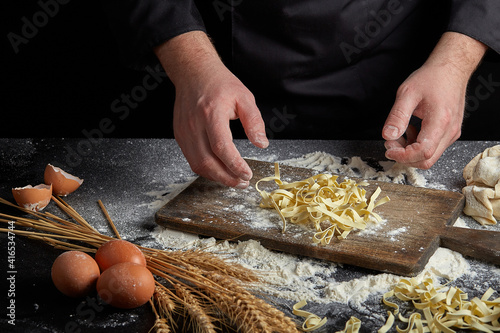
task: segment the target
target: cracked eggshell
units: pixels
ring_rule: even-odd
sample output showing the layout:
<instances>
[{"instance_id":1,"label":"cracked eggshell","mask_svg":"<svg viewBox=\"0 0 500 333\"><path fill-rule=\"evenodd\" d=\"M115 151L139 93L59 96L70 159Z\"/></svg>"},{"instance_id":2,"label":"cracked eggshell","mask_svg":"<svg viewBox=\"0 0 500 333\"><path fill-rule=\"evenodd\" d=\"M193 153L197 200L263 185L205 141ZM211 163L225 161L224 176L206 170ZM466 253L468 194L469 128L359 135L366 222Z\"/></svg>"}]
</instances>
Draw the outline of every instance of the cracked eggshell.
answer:
<instances>
[{"instance_id":1,"label":"cracked eggshell","mask_svg":"<svg viewBox=\"0 0 500 333\"><path fill-rule=\"evenodd\" d=\"M48 164L45 169L44 176L44 182L47 184L52 184L52 187L54 195L65 196L75 191L83 182L83 180L68 173L59 168L52 165Z\"/></svg>"},{"instance_id":2,"label":"cracked eggshell","mask_svg":"<svg viewBox=\"0 0 500 333\"><path fill-rule=\"evenodd\" d=\"M52 185L40 184L41 185L34 186L28 185L24 187L13 188L12 193L17 204L22 207L29 210L37 212L43 210L49 203L51 199L52 193Z\"/></svg>"}]
</instances>

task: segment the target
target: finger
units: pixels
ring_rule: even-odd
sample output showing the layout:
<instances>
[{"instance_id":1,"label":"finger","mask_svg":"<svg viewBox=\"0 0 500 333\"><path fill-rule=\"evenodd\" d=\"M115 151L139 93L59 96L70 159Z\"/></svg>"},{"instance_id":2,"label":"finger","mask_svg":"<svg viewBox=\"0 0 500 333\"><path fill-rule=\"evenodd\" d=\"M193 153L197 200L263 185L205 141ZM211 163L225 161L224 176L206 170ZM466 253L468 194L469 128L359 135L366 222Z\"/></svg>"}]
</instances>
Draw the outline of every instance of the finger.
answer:
<instances>
[{"instance_id":1,"label":"finger","mask_svg":"<svg viewBox=\"0 0 500 333\"><path fill-rule=\"evenodd\" d=\"M386 150L399 148L403 148L407 145L406 140L404 137L399 137L399 138L395 140L385 141L384 145L386 149Z\"/></svg>"},{"instance_id":2,"label":"finger","mask_svg":"<svg viewBox=\"0 0 500 333\"><path fill-rule=\"evenodd\" d=\"M393 146L389 148L386 152L386 156L387 158L409 166L417 166L420 168L426 169L432 165L434 161L435 163L434 157L436 153L438 147L440 143L438 142L435 144L427 139L423 139L417 138L417 141L404 147L399 146Z\"/></svg>"},{"instance_id":3,"label":"finger","mask_svg":"<svg viewBox=\"0 0 500 333\"><path fill-rule=\"evenodd\" d=\"M424 169L430 168L439 158L446 148L459 138L460 134L460 128L461 120L454 119L454 113L450 110L446 108L426 109L422 108L423 112L422 128L417 137L416 142L410 145L403 150L395 149L391 151L387 151L387 155L401 163Z\"/></svg>"},{"instance_id":4,"label":"finger","mask_svg":"<svg viewBox=\"0 0 500 333\"><path fill-rule=\"evenodd\" d=\"M248 186L249 182L233 174L226 166L211 150L208 137L204 135L203 139L186 143L185 140L183 145L179 144L184 155L189 163L192 170L198 175L213 181L218 182L227 186L241 188L245 188ZM182 142L179 139L178 142Z\"/></svg>"},{"instance_id":5,"label":"finger","mask_svg":"<svg viewBox=\"0 0 500 333\"><path fill-rule=\"evenodd\" d=\"M384 145L386 149L403 148L415 142L418 135L418 131L415 126L414 126L410 124L407 129L405 134L407 135L403 136L402 136L395 140L385 142Z\"/></svg>"},{"instance_id":6,"label":"finger","mask_svg":"<svg viewBox=\"0 0 500 333\"><path fill-rule=\"evenodd\" d=\"M237 112L243 127L248 138L254 145L260 148L267 148L269 144L265 131L265 124L262 118L260 111L256 105L254 99L243 99L237 103Z\"/></svg>"},{"instance_id":7,"label":"finger","mask_svg":"<svg viewBox=\"0 0 500 333\"><path fill-rule=\"evenodd\" d=\"M406 143L407 145L416 142L419 132L415 126L410 124L407 129L406 132Z\"/></svg>"},{"instance_id":8,"label":"finger","mask_svg":"<svg viewBox=\"0 0 500 333\"><path fill-rule=\"evenodd\" d=\"M233 142L233 138L231 132L228 121L216 120L212 122L213 126L206 127L206 132L211 151L224 165L233 175L244 181L249 181L252 177L252 171L240 154Z\"/></svg>"},{"instance_id":9,"label":"finger","mask_svg":"<svg viewBox=\"0 0 500 333\"><path fill-rule=\"evenodd\" d=\"M413 167L421 169L428 169L432 167L439 159L448 146L447 144L440 144L433 155L429 158L428 159L415 162L406 162L402 160L399 160L395 157L391 159L393 159L400 163L410 167Z\"/></svg>"},{"instance_id":10,"label":"finger","mask_svg":"<svg viewBox=\"0 0 500 333\"><path fill-rule=\"evenodd\" d=\"M382 131L382 135L385 140L392 141L397 139L404 134L408 126L411 117L414 111L420 102L420 98L410 93L404 85L398 91L395 102L387 118Z\"/></svg>"},{"instance_id":11,"label":"finger","mask_svg":"<svg viewBox=\"0 0 500 333\"><path fill-rule=\"evenodd\" d=\"M248 187L248 181L243 180L230 171L220 159L213 153L208 136L202 124L196 123L199 118L189 117L190 121L183 122L178 117L174 117L174 135L182 151L192 170L197 174L208 179L221 183L227 186L242 188Z\"/></svg>"},{"instance_id":12,"label":"finger","mask_svg":"<svg viewBox=\"0 0 500 333\"><path fill-rule=\"evenodd\" d=\"M432 159L441 143L443 141L447 131L443 130L443 128L447 128L447 121L443 116L443 112L439 112L439 110L421 110L427 106L420 106L418 112L422 112L425 116L423 117L421 130L416 138L415 142L411 143L403 149L398 148L387 150L387 155L391 156L401 163L408 164L413 164L427 161Z\"/></svg>"},{"instance_id":13,"label":"finger","mask_svg":"<svg viewBox=\"0 0 500 333\"><path fill-rule=\"evenodd\" d=\"M415 162L411 162L405 163L406 165L422 169L428 169L436 163L447 148L460 137L460 131L456 132L448 131L446 133L451 135L445 135L439 142L437 146L433 151L432 155L426 159L420 160Z\"/></svg>"}]
</instances>

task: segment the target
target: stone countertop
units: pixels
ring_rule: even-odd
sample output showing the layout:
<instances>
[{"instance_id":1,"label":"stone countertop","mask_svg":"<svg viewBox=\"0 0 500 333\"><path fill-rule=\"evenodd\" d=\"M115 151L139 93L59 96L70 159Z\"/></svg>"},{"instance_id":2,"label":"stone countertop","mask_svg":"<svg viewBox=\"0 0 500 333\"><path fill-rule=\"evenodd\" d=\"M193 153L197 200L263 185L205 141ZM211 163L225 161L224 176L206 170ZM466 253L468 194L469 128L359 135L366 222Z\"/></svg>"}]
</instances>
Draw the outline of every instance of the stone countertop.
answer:
<instances>
[{"instance_id":1,"label":"stone countertop","mask_svg":"<svg viewBox=\"0 0 500 333\"><path fill-rule=\"evenodd\" d=\"M195 176L190 169L175 141L171 139L0 139L0 197L12 200L11 188L42 183L45 165L50 163L85 180L83 185L66 200L92 225L102 232L111 235L106 221L97 204L97 200L102 200L124 238L138 243L152 245L151 232L156 226L154 215L156 210L152 202L158 193L168 192L170 184L183 184ZM154 321L154 317L147 306L127 311L102 307L95 303L95 299L79 300L69 299L57 292L50 279L50 268L53 261L61 252L43 243L17 236L15 240L15 296L6 298L15 300L15 326L8 325L8 310L5 296L11 288L7 264L7 243L5 234L1 234L0 259L2 270L0 332L63 332L67 331L96 332L148 332ZM273 161L300 157L308 153L319 151L346 158L354 156L377 161L385 160L383 143L379 141L272 141L268 149L262 150L254 147L245 140L237 140L236 145L244 157ZM430 183L435 182L443 185L450 190L460 191L464 184L462 173L464 167L474 156L499 142L482 142L458 141L449 148L432 169L421 172ZM352 314L363 321L362 333L374 331L383 324L375 316L348 305L334 303L330 304L310 304L308 310L329 318L328 326L318 332L328 332L340 330ZM478 274L473 286L460 286L464 291L478 295L486 290L485 284L500 291L500 281L497 268L494 280L490 274ZM371 273L355 267L345 266L337 273L345 278ZM370 300L365 308L371 311L385 313L386 309L374 300ZM273 298L277 307L289 314L292 302ZM487 264L470 260L471 266L480 265L483 272ZM17 213L13 210L0 207L0 212ZM50 211L57 210L53 203L46 208ZM500 230L496 225L493 230Z\"/></svg>"}]
</instances>

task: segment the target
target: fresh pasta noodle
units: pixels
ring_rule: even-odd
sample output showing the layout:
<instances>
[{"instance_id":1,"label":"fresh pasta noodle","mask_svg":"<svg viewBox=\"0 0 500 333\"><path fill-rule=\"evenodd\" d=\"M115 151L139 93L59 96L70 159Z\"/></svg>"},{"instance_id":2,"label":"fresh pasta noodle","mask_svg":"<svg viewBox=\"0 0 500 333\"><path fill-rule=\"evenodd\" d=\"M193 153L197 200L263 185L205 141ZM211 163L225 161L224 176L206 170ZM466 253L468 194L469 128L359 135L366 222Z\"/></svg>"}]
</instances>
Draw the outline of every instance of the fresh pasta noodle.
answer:
<instances>
[{"instance_id":1,"label":"fresh pasta noodle","mask_svg":"<svg viewBox=\"0 0 500 333\"><path fill-rule=\"evenodd\" d=\"M321 319L320 317L312 313L300 309L308 303L304 300L302 300L295 304L292 311L294 315L296 315L305 318L302 327L302 331L309 332L317 329L321 327L326 324L327 320L326 318Z\"/></svg>"},{"instance_id":2,"label":"fresh pasta noodle","mask_svg":"<svg viewBox=\"0 0 500 333\"><path fill-rule=\"evenodd\" d=\"M388 312L388 317L385 324L377 331L380 333L384 333L388 331L393 326L395 319L393 312L389 311Z\"/></svg>"},{"instance_id":3,"label":"fresh pasta noodle","mask_svg":"<svg viewBox=\"0 0 500 333\"><path fill-rule=\"evenodd\" d=\"M361 321L357 318L352 316L346 323L345 326L344 330L340 331L335 332L337 333L359 333L359 331L361 327Z\"/></svg>"},{"instance_id":4,"label":"fresh pasta noodle","mask_svg":"<svg viewBox=\"0 0 500 333\"><path fill-rule=\"evenodd\" d=\"M395 310L388 312L389 316L385 325L379 329L379 333L386 333L392 328L396 314L400 321L408 325L404 330L396 326L397 332L433 332L455 333L453 328L465 330L476 330L484 332L495 332L500 331L500 298L489 300L495 291L489 288L480 299L476 297L469 301L467 295L457 287L434 286L432 279L428 278L419 283L413 279L403 279L390 291L383 295L383 303ZM388 300L391 296L403 301L411 301L416 309L423 313L414 312L407 319L399 313L399 306L395 303Z\"/></svg>"},{"instance_id":5,"label":"fresh pasta noodle","mask_svg":"<svg viewBox=\"0 0 500 333\"><path fill-rule=\"evenodd\" d=\"M303 224L312 223L316 231L313 236L313 241L324 245L329 244L334 237L345 239L352 230L364 230L369 222L381 222L382 218L372 210L390 200L387 196L376 201L382 191L378 187L368 200L366 196L366 190L361 187L369 184L365 182L357 182L351 179L346 179L339 183L338 176L327 174L319 174L303 180L290 183L281 180L279 164L275 162L275 175L261 179L256 184L256 188L262 197L260 206L264 208L274 208L279 214L283 223L283 233L285 233L288 221L295 224ZM259 183L273 181L278 185L278 189L269 192L259 189Z\"/></svg>"}]
</instances>

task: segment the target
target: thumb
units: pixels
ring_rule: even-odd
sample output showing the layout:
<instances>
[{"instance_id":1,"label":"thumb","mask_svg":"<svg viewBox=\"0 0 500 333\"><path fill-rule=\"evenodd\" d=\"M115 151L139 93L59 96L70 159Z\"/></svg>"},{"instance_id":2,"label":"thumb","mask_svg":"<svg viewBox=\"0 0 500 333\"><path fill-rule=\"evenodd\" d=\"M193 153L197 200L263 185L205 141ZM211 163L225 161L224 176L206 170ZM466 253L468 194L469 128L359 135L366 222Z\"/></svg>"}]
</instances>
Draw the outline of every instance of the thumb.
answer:
<instances>
[{"instance_id":1,"label":"thumb","mask_svg":"<svg viewBox=\"0 0 500 333\"><path fill-rule=\"evenodd\" d=\"M410 119L418 105L421 99L416 96L408 93L398 91L395 102L387 118L382 131L382 135L384 139L389 141L396 140L404 134L408 127Z\"/></svg>"}]
</instances>

